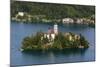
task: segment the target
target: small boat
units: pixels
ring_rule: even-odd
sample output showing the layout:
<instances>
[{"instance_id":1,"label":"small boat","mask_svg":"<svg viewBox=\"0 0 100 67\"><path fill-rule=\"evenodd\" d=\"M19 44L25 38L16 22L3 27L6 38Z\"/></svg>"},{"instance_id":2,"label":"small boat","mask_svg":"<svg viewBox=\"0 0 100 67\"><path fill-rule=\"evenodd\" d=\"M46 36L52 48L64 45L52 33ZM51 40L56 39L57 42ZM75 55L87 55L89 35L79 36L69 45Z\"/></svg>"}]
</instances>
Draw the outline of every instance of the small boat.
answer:
<instances>
[{"instance_id":1,"label":"small boat","mask_svg":"<svg viewBox=\"0 0 100 67\"><path fill-rule=\"evenodd\" d=\"M21 48L20 51L21 51L25 50Z\"/></svg>"}]
</instances>

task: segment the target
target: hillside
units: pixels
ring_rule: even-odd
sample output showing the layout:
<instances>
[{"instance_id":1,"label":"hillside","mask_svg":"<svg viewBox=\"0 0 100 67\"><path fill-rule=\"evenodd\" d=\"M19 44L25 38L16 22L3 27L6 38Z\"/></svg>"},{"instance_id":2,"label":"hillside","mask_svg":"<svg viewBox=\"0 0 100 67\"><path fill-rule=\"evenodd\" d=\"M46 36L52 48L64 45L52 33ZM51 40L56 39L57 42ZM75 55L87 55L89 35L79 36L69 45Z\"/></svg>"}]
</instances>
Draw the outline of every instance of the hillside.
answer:
<instances>
[{"instance_id":1,"label":"hillside","mask_svg":"<svg viewBox=\"0 0 100 67\"><path fill-rule=\"evenodd\" d=\"M71 5L67 4L69 5L61 4L56 4L44 3L30 2L17 1L13 1L11 4L11 16L13 17L19 12L25 12L29 14L34 16L35 15L46 15L44 16L48 19L59 19L67 17L73 18L80 17L78 18L85 17L89 17L95 14L95 6L87 6L75 5Z\"/></svg>"}]
</instances>

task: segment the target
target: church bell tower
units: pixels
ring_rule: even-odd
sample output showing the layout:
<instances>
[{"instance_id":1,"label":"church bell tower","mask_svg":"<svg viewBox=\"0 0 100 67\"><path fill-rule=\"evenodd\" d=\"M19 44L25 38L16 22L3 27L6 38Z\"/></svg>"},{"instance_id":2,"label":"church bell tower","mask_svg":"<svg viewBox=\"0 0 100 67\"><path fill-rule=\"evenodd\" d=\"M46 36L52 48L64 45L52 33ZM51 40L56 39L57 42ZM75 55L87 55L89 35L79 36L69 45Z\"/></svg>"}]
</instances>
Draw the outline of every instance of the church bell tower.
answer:
<instances>
[{"instance_id":1,"label":"church bell tower","mask_svg":"<svg viewBox=\"0 0 100 67\"><path fill-rule=\"evenodd\" d=\"M54 24L54 32L57 36L58 32L58 25L56 24Z\"/></svg>"}]
</instances>

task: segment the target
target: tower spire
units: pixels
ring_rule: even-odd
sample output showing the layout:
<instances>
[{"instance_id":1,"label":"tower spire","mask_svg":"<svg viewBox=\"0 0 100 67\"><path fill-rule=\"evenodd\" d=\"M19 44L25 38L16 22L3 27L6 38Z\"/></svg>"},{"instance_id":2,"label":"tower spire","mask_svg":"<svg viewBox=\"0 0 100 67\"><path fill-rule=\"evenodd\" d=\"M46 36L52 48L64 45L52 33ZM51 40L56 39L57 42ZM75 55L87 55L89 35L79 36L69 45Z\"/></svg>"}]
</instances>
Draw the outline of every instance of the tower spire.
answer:
<instances>
[{"instance_id":1,"label":"tower spire","mask_svg":"<svg viewBox=\"0 0 100 67\"><path fill-rule=\"evenodd\" d=\"M54 25L54 32L57 36L58 32L58 26L56 22Z\"/></svg>"}]
</instances>

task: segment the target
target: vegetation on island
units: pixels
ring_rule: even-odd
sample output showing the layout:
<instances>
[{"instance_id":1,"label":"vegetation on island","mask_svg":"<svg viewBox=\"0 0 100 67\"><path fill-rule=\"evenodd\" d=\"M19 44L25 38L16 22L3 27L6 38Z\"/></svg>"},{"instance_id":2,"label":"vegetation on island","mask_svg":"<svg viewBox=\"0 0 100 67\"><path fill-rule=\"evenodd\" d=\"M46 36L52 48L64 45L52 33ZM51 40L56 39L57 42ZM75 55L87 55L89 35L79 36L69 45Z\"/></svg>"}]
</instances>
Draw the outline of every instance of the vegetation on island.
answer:
<instances>
[{"instance_id":1,"label":"vegetation on island","mask_svg":"<svg viewBox=\"0 0 100 67\"><path fill-rule=\"evenodd\" d=\"M88 43L89 44L85 38L80 34L81 35L77 35L73 33L70 33L72 32L67 33L67 35L63 33L59 32L61 33L58 33L58 36L57 34L54 40L47 39L49 38L44 38L44 33L42 32L36 32L38 33L34 36L32 35L24 38L22 42L22 48L21 46L22 51L33 50L61 50L69 48L84 48L82 49L87 48L89 47ZM76 36L78 37L75 37Z\"/></svg>"}]
</instances>

